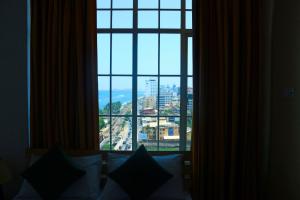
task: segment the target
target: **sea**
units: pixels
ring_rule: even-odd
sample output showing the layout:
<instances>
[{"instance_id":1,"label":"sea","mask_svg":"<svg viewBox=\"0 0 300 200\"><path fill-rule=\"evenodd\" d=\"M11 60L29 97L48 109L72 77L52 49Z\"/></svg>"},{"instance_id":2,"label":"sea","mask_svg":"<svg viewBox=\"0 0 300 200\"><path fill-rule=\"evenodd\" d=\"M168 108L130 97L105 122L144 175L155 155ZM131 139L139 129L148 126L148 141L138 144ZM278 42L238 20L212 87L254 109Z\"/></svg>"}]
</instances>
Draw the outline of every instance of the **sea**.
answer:
<instances>
[{"instance_id":1,"label":"sea","mask_svg":"<svg viewBox=\"0 0 300 200\"><path fill-rule=\"evenodd\" d=\"M116 90L112 91L112 101L114 102L118 102L118 101L122 103L122 104L126 104L127 103L132 102L132 90ZM110 99L110 94L109 90L102 90L97 92L99 92L99 99L98 97L99 103L99 108L102 109L109 103ZM138 91L138 97L140 97L144 96L144 92L142 91Z\"/></svg>"}]
</instances>

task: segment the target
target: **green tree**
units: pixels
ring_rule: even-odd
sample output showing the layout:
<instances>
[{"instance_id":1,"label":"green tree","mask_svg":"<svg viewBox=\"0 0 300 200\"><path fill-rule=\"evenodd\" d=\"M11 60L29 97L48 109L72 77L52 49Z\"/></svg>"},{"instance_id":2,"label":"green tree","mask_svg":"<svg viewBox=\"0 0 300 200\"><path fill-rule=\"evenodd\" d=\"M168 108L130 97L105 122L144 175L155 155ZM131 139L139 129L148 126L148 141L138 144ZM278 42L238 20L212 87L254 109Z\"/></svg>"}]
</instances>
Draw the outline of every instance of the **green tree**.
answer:
<instances>
[{"instance_id":1,"label":"green tree","mask_svg":"<svg viewBox=\"0 0 300 200\"><path fill-rule=\"evenodd\" d=\"M119 113L122 105L121 102L117 101L119 102L116 102L112 103L112 113Z\"/></svg>"},{"instance_id":2,"label":"green tree","mask_svg":"<svg viewBox=\"0 0 300 200\"><path fill-rule=\"evenodd\" d=\"M117 114L115 113L119 113L122 105L121 102L117 101L119 102L116 102L112 103L112 113ZM108 103L101 111L100 109L100 114L105 114L109 113L110 107L110 103Z\"/></svg>"},{"instance_id":3,"label":"green tree","mask_svg":"<svg viewBox=\"0 0 300 200\"><path fill-rule=\"evenodd\" d=\"M99 118L99 126L100 130L106 127L106 126L105 122L103 118Z\"/></svg>"}]
</instances>

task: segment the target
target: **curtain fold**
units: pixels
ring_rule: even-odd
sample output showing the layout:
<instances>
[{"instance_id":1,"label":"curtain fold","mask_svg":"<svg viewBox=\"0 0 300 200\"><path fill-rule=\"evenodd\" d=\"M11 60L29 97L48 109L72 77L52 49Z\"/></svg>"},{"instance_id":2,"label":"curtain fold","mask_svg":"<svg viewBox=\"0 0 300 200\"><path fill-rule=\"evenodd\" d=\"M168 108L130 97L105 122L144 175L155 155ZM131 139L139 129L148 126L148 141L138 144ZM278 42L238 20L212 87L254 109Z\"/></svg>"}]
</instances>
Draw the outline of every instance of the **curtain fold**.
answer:
<instances>
[{"instance_id":1,"label":"curtain fold","mask_svg":"<svg viewBox=\"0 0 300 200\"><path fill-rule=\"evenodd\" d=\"M262 145L260 133L262 112L261 88L263 84L262 66L261 15L261 2L257 0L198 0L193 3L194 14L193 18L194 40L194 103L192 150L193 174L193 199L210 200L254 200L259 198L261 183L261 155Z\"/></svg>"},{"instance_id":2,"label":"curtain fold","mask_svg":"<svg viewBox=\"0 0 300 200\"><path fill-rule=\"evenodd\" d=\"M60 145L66 149L85 150L94 150L99 148L98 138L98 106L97 75L97 42L96 19L96 0L31 0L31 92L30 99L31 107L30 111L31 125L31 148L49 148L55 145Z\"/></svg>"}]
</instances>

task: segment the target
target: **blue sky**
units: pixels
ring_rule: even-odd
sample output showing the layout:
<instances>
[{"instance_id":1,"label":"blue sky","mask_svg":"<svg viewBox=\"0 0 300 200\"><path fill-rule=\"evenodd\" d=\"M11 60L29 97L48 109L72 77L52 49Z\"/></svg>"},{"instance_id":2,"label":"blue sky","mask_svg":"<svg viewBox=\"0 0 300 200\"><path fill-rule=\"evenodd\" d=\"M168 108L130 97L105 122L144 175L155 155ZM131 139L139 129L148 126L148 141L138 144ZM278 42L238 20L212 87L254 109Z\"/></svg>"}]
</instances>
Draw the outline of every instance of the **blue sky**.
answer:
<instances>
[{"instance_id":1,"label":"blue sky","mask_svg":"<svg viewBox=\"0 0 300 200\"><path fill-rule=\"evenodd\" d=\"M160 61L158 59L158 34L138 34L138 74L149 75L158 75L158 61L160 64L160 74L167 75L180 75L180 34L160 34ZM110 70L110 38L112 41L112 74L132 75L132 34L123 33L112 34L112 39L109 34L98 34L98 74L109 74ZM138 24L139 28L158 28L158 11L138 11ZM132 11L113 11L112 28L132 28ZM161 11L161 28L180 28L180 11ZM131 77L113 77L113 89L132 89L132 81ZM98 11L97 18L97 28L110 28L110 11L103 11ZM181 0L161 0L161 8L179 9ZM113 0L113 8L133 8L132 0ZM158 0L138 0L139 8L158 8ZM166 77L168 78L161 78L161 85L175 85L180 86L180 78ZM109 77L101 77L99 80L99 90L109 90ZM191 52L192 48L192 40L188 39L188 71L191 76L192 56ZM98 8L110 8L110 0L97 0L97 4ZM144 90L144 83L147 78L138 78L138 90ZM191 12L187 11L186 15L187 17L186 26L191 27ZM187 8L191 8L191 0L186 0Z\"/></svg>"}]
</instances>

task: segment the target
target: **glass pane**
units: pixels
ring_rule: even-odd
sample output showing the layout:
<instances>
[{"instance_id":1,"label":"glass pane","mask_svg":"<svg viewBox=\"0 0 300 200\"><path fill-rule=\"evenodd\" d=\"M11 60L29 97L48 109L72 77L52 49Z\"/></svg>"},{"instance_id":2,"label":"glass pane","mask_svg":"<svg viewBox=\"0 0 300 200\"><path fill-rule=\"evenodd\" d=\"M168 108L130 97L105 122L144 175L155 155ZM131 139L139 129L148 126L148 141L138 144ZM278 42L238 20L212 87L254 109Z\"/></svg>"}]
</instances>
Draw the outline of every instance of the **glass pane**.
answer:
<instances>
[{"instance_id":1,"label":"glass pane","mask_svg":"<svg viewBox=\"0 0 300 200\"><path fill-rule=\"evenodd\" d=\"M100 116L99 119L99 131L100 129L99 136L100 146L100 150L110 150L110 122L109 117L104 117Z\"/></svg>"},{"instance_id":2,"label":"glass pane","mask_svg":"<svg viewBox=\"0 0 300 200\"><path fill-rule=\"evenodd\" d=\"M180 34L161 34L160 45L160 73L163 74L180 75L180 64L181 60L180 55L180 47L181 49L180 40Z\"/></svg>"},{"instance_id":3,"label":"glass pane","mask_svg":"<svg viewBox=\"0 0 300 200\"><path fill-rule=\"evenodd\" d=\"M180 9L181 7L181 0L161 0L161 8L166 9Z\"/></svg>"},{"instance_id":4,"label":"glass pane","mask_svg":"<svg viewBox=\"0 0 300 200\"><path fill-rule=\"evenodd\" d=\"M193 42L192 37L189 37L188 40L188 75L193 75Z\"/></svg>"},{"instance_id":5,"label":"glass pane","mask_svg":"<svg viewBox=\"0 0 300 200\"><path fill-rule=\"evenodd\" d=\"M186 138L187 136L186 141L187 141L186 144L186 150L189 151L191 150L191 146L192 130L192 117L188 117L187 120L187 129Z\"/></svg>"},{"instance_id":6,"label":"glass pane","mask_svg":"<svg viewBox=\"0 0 300 200\"><path fill-rule=\"evenodd\" d=\"M192 29L192 11L187 11L186 14L186 29Z\"/></svg>"},{"instance_id":7,"label":"glass pane","mask_svg":"<svg viewBox=\"0 0 300 200\"><path fill-rule=\"evenodd\" d=\"M113 15L112 28L131 28L133 27L132 22L133 24L133 16L132 11L113 11Z\"/></svg>"},{"instance_id":8,"label":"glass pane","mask_svg":"<svg viewBox=\"0 0 300 200\"><path fill-rule=\"evenodd\" d=\"M111 1L109 0L97 0L97 8L101 8L99 9L104 8L110 8L111 6Z\"/></svg>"},{"instance_id":9,"label":"glass pane","mask_svg":"<svg viewBox=\"0 0 300 200\"><path fill-rule=\"evenodd\" d=\"M99 34L98 33L97 38L98 46L97 44L98 50L98 74L109 74L110 72L110 34Z\"/></svg>"},{"instance_id":10,"label":"glass pane","mask_svg":"<svg viewBox=\"0 0 300 200\"><path fill-rule=\"evenodd\" d=\"M132 112L132 78L130 77L123 77L117 76L119 77L112 77L112 114L123 115L130 115Z\"/></svg>"},{"instance_id":11,"label":"glass pane","mask_svg":"<svg viewBox=\"0 0 300 200\"><path fill-rule=\"evenodd\" d=\"M188 116L192 116L193 106L193 79L192 77L188 77L188 81L187 96L187 114Z\"/></svg>"},{"instance_id":12,"label":"glass pane","mask_svg":"<svg viewBox=\"0 0 300 200\"><path fill-rule=\"evenodd\" d=\"M110 28L110 11L97 11L97 28Z\"/></svg>"},{"instance_id":13,"label":"glass pane","mask_svg":"<svg viewBox=\"0 0 300 200\"><path fill-rule=\"evenodd\" d=\"M110 78L105 76L100 76L98 79L98 95L99 113L102 115L109 115L110 111L110 105L109 107L110 99Z\"/></svg>"},{"instance_id":14,"label":"glass pane","mask_svg":"<svg viewBox=\"0 0 300 200\"><path fill-rule=\"evenodd\" d=\"M138 74L151 75L157 75L158 73L158 34L138 34Z\"/></svg>"},{"instance_id":15,"label":"glass pane","mask_svg":"<svg viewBox=\"0 0 300 200\"><path fill-rule=\"evenodd\" d=\"M154 8L158 9L158 0L138 0L138 7L141 8L149 8L156 9Z\"/></svg>"},{"instance_id":16,"label":"glass pane","mask_svg":"<svg viewBox=\"0 0 300 200\"><path fill-rule=\"evenodd\" d=\"M159 98L160 114L161 115L167 116L180 115L180 77L161 77L160 80L160 94Z\"/></svg>"},{"instance_id":17,"label":"glass pane","mask_svg":"<svg viewBox=\"0 0 300 200\"><path fill-rule=\"evenodd\" d=\"M119 151L123 151L128 150L126 151L132 150L132 118L130 117L116 117L112 118L112 150Z\"/></svg>"},{"instance_id":18,"label":"glass pane","mask_svg":"<svg viewBox=\"0 0 300 200\"><path fill-rule=\"evenodd\" d=\"M180 29L181 27L181 12L179 11L161 11L160 22L160 28L175 29Z\"/></svg>"},{"instance_id":19,"label":"glass pane","mask_svg":"<svg viewBox=\"0 0 300 200\"><path fill-rule=\"evenodd\" d=\"M138 28L158 28L158 11L139 11L138 14Z\"/></svg>"},{"instance_id":20,"label":"glass pane","mask_svg":"<svg viewBox=\"0 0 300 200\"><path fill-rule=\"evenodd\" d=\"M158 82L157 77L138 77L138 114L141 115L149 115L153 116L157 115L157 104L158 86Z\"/></svg>"},{"instance_id":21,"label":"glass pane","mask_svg":"<svg viewBox=\"0 0 300 200\"><path fill-rule=\"evenodd\" d=\"M192 9L192 0L186 0L186 9Z\"/></svg>"},{"instance_id":22,"label":"glass pane","mask_svg":"<svg viewBox=\"0 0 300 200\"><path fill-rule=\"evenodd\" d=\"M132 10L133 6L133 0L113 0L113 8L131 8Z\"/></svg>"},{"instance_id":23,"label":"glass pane","mask_svg":"<svg viewBox=\"0 0 300 200\"><path fill-rule=\"evenodd\" d=\"M112 34L112 73L115 74L132 74L132 34Z\"/></svg>"},{"instance_id":24,"label":"glass pane","mask_svg":"<svg viewBox=\"0 0 300 200\"><path fill-rule=\"evenodd\" d=\"M180 142L179 144L180 136L180 118L178 117L160 117L159 122L159 141L160 139L159 146L159 151L179 151Z\"/></svg>"},{"instance_id":25,"label":"glass pane","mask_svg":"<svg viewBox=\"0 0 300 200\"><path fill-rule=\"evenodd\" d=\"M148 151L157 151L158 144L157 141L157 129L158 127L157 122L157 118L155 117L138 117L137 120L137 130L138 128L137 143L139 147L141 144L145 144L144 145Z\"/></svg>"}]
</instances>

